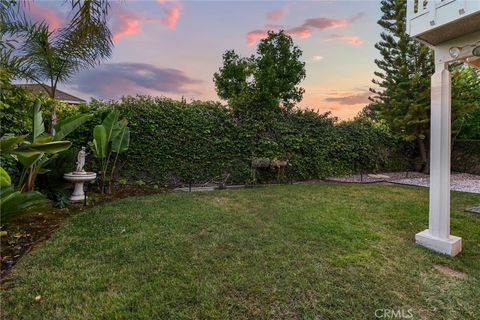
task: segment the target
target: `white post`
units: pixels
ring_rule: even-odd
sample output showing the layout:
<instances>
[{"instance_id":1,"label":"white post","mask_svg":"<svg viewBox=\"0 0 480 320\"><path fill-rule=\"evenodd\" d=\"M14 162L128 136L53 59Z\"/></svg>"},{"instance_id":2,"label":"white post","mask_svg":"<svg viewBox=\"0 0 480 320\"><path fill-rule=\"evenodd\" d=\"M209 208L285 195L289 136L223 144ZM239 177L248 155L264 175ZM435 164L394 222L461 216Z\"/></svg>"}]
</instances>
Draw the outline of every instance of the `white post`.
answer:
<instances>
[{"instance_id":1,"label":"white post","mask_svg":"<svg viewBox=\"0 0 480 320\"><path fill-rule=\"evenodd\" d=\"M450 169L451 127L451 78L447 63L437 61L435 68L435 72L431 79L431 127L430 134L431 138L430 149L430 195L429 218L429 228L415 235L416 243L438 252L454 256L458 254L462 248L462 241L460 237L450 236Z\"/></svg>"}]
</instances>

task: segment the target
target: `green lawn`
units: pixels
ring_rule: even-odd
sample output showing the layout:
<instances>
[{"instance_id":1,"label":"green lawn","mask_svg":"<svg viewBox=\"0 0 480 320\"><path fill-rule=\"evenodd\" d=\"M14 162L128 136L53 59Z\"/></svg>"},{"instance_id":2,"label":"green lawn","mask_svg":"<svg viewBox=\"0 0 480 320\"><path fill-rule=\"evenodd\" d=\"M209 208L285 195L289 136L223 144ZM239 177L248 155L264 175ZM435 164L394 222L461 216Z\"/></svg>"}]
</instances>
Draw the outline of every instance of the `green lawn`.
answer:
<instances>
[{"instance_id":1,"label":"green lawn","mask_svg":"<svg viewBox=\"0 0 480 320\"><path fill-rule=\"evenodd\" d=\"M410 310L416 319L478 319L480 311L480 217L462 212L463 208L480 202L480 195L452 193L452 234L464 237L464 251L456 258L439 255L414 245L414 234L427 226L428 190L422 188L376 185L306 184L201 193L176 193L120 200L74 217L50 239L19 262L11 276L16 278L15 287L2 292L3 310L7 319L304 319L374 319L376 309ZM438 271L438 266L445 266L462 273L462 278ZM42 296L41 301L34 301L37 294Z\"/></svg>"}]
</instances>

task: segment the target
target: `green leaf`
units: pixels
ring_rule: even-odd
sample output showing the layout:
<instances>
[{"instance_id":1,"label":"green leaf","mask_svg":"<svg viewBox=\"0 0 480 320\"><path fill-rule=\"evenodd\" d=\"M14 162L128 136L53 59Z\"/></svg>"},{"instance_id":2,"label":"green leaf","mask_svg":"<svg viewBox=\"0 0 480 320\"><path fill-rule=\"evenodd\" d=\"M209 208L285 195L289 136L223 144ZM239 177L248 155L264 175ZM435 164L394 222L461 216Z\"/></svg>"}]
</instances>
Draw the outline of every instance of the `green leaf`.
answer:
<instances>
[{"instance_id":1,"label":"green leaf","mask_svg":"<svg viewBox=\"0 0 480 320\"><path fill-rule=\"evenodd\" d=\"M112 145L112 151L117 153L121 153L126 151L127 150L128 150L130 139L130 131L128 127L123 127L117 135L113 138Z\"/></svg>"},{"instance_id":2,"label":"green leaf","mask_svg":"<svg viewBox=\"0 0 480 320\"><path fill-rule=\"evenodd\" d=\"M1 167L0 168L0 187L3 188L11 185L11 179L8 173Z\"/></svg>"},{"instance_id":3,"label":"green leaf","mask_svg":"<svg viewBox=\"0 0 480 320\"><path fill-rule=\"evenodd\" d=\"M53 142L41 143L34 143L29 145L25 145L11 152L14 154L19 155L25 157L29 157L37 155L40 153L55 154L66 150L73 144L69 141L51 141Z\"/></svg>"},{"instance_id":4,"label":"green leaf","mask_svg":"<svg viewBox=\"0 0 480 320\"><path fill-rule=\"evenodd\" d=\"M107 116L102 123L102 125L105 129L106 139L107 144L112 141L114 135L114 131L117 125L118 126L119 125L118 120L120 113L117 111L111 111Z\"/></svg>"},{"instance_id":5,"label":"green leaf","mask_svg":"<svg viewBox=\"0 0 480 320\"><path fill-rule=\"evenodd\" d=\"M7 221L17 216L28 212L34 209L38 210L43 209L48 202L45 197L41 193L37 192L27 192L23 193L19 191L15 191L11 186L2 189L0 197L0 205L1 219L2 223Z\"/></svg>"},{"instance_id":6,"label":"green leaf","mask_svg":"<svg viewBox=\"0 0 480 320\"><path fill-rule=\"evenodd\" d=\"M91 118L94 114L79 114L59 121L55 126L55 131L56 131L55 135L54 140L57 141L64 139L65 137Z\"/></svg>"},{"instance_id":7,"label":"green leaf","mask_svg":"<svg viewBox=\"0 0 480 320\"><path fill-rule=\"evenodd\" d=\"M127 126L128 122L126 119L123 119L118 121L114 124L113 131L111 136L111 140L113 143L113 141L117 135L121 134L123 130Z\"/></svg>"},{"instance_id":8,"label":"green leaf","mask_svg":"<svg viewBox=\"0 0 480 320\"><path fill-rule=\"evenodd\" d=\"M103 158L106 157L108 144L107 135L107 131L104 125L98 125L96 126L95 126L93 131L94 141L93 140L94 145L94 149L96 154L99 158Z\"/></svg>"},{"instance_id":9,"label":"green leaf","mask_svg":"<svg viewBox=\"0 0 480 320\"><path fill-rule=\"evenodd\" d=\"M35 140L35 144L38 144L36 145L47 143L52 141L54 137L48 134L44 134L40 136Z\"/></svg>"},{"instance_id":10,"label":"green leaf","mask_svg":"<svg viewBox=\"0 0 480 320\"><path fill-rule=\"evenodd\" d=\"M6 153L11 151L11 150L15 149L14 145L15 146L23 142L27 135L23 135L19 136L7 137L2 137L2 139L0 139L0 150L2 153Z\"/></svg>"},{"instance_id":11,"label":"green leaf","mask_svg":"<svg viewBox=\"0 0 480 320\"><path fill-rule=\"evenodd\" d=\"M37 138L38 137L45 132L45 129L43 121L42 114L40 109L41 107L41 103L39 99L37 99L34 106L33 111L33 124L32 141L35 142Z\"/></svg>"},{"instance_id":12,"label":"green leaf","mask_svg":"<svg viewBox=\"0 0 480 320\"><path fill-rule=\"evenodd\" d=\"M25 168L30 168L34 163L40 159L43 155L42 153L31 154L27 153L24 154L20 153L21 154L17 154L17 161L21 163Z\"/></svg>"}]
</instances>

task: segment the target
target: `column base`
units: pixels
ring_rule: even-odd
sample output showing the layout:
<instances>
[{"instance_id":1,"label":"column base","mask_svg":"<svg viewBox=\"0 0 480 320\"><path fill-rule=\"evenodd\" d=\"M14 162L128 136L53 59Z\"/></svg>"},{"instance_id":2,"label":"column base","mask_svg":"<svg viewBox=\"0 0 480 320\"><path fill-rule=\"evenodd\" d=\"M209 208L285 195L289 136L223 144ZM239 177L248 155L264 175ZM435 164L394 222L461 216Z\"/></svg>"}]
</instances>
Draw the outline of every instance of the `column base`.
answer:
<instances>
[{"instance_id":1,"label":"column base","mask_svg":"<svg viewBox=\"0 0 480 320\"><path fill-rule=\"evenodd\" d=\"M427 229L423 231L416 234L415 237L416 243L437 252L451 256L455 256L462 251L462 238L455 236L450 235L447 239L442 239L431 235L430 231Z\"/></svg>"},{"instance_id":2,"label":"column base","mask_svg":"<svg viewBox=\"0 0 480 320\"><path fill-rule=\"evenodd\" d=\"M70 202L83 202L85 199L85 195L73 195L69 198Z\"/></svg>"}]
</instances>

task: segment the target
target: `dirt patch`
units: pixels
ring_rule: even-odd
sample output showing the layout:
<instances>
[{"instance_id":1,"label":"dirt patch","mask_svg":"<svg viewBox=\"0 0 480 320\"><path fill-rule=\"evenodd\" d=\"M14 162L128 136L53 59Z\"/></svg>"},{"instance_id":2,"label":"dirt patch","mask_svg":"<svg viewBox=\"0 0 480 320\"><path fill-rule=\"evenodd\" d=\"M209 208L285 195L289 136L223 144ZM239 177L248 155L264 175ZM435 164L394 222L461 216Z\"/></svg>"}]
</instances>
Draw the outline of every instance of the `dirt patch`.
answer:
<instances>
[{"instance_id":1,"label":"dirt patch","mask_svg":"<svg viewBox=\"0 0 480 320\"><path fill-rule=\"evenodd\" d=\"M50 238L55 231L70 217L81 212L88 210L98 205L124 198L132 196L140 196L167 192L166 189L155 189L148 187L134 187L129 186L116 189L114 194L107 195L103 195L96 193L89 193L89 198L88 203L85 207L82 203L71 204L65 208L51 208L42 212L34 212L24 215L5 224L0 227L0 231L4 231L8 234L0 237L0 256L1 262L0 281L2 284L12 267L26 254L36 247L37 245Z\"/></svg>"},{"instance_id":2,"label":"dirt patch","mask_svg":"<svg viewBox=\"0 0 480 320\"><path fill-rule=\"evenodd\" d=\"M445 266L439 265L434 265L434 268L441 273L450 277L452 277L462 279L466 279L467 277L468 276L464 273L450 268Z\"/></svg>"}]
</instances>

